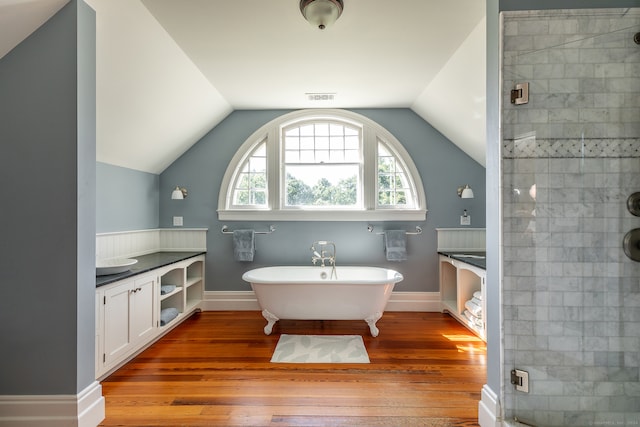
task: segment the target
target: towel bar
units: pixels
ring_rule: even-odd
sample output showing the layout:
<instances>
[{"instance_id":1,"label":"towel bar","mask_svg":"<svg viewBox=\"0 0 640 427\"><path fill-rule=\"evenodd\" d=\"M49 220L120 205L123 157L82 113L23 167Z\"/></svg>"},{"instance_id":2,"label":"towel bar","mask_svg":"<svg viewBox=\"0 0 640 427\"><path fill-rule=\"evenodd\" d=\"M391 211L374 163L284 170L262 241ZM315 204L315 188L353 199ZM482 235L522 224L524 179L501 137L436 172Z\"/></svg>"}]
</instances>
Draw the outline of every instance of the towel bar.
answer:
<instances>
[{"instance_id":1,"label":"towel bar","mask_svg":"<svg viewBox=\"0 0 640 427\"><path fill-rule=\"evenodd\" d=\"M258 234L270 234L274 232L275 230L275 226L271 225L269 227L269 231L256 231L253 233ZM227 225L223 225L221 232L224 234L233 234L233 231L229 230Z\"/></svg>"},{"instance_id":2,"label":"towel bar","mask_svg":"<svg viewBox=\"0 0 640 427\"><path fill-rule=\"evenodd\" d=\"M422 234L423 229L419 226L416 226L416 232L406 231L405 234L410 235L418 235ZM369 232L373 232L374 228L374 226L369 224L367 228ZM377 232L376 234L380 235L384 235L386 233L382 232Z\"/></svg>"}]
</instances>

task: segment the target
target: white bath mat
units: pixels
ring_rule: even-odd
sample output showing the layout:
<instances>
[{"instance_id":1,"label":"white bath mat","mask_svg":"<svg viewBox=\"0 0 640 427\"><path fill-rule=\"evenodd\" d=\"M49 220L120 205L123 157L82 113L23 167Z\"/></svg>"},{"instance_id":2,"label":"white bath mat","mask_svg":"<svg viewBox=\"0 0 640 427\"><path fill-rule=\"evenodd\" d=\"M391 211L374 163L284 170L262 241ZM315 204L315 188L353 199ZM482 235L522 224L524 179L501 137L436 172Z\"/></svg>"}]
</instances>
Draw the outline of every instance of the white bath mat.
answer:
<instances>
[{"instance_id":1,"label":"white bath mat","mask_svg":"<svg viewBox=\"0 0 640 427\"><path fill-rule=\"evenodd\" d=\"M357 335L292 335L282 334L279 340L271 360L272 363L369 363L369 358L361 336Z\"/></svg>"}]
</instances>

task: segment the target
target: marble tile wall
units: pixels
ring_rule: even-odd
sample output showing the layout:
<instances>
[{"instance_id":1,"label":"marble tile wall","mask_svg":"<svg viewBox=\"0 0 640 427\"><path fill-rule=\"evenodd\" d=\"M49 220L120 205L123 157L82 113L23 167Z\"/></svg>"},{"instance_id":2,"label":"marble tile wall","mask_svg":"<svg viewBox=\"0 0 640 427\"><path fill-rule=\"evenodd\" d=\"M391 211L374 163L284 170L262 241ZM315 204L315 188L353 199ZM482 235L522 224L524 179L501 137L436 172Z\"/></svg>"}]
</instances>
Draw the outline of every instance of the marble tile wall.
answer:
<instances>
[{"instance_id":1,"label":"marble tile wall","mask_svg":"<svg viewBox=\"0 0 640 427\"><path fill-rule=\"evenodd\" d=\"M626 231L640 227L640 219L626 211L626 197L640 189L640 46L634 43L633 35L640 30L640 9L601 9L512 12L503 14L503 76L504 88L502 138L503 273L504 409L506 419L515 418L536 426L640 425L640 263L628 260L621 247ZM509 381L511 368L527 370L530 376L530 393L517 392ZM510 104L510 89L519 82L530 82L530 103L522 105Z\"/></svg>"}]
</instances>

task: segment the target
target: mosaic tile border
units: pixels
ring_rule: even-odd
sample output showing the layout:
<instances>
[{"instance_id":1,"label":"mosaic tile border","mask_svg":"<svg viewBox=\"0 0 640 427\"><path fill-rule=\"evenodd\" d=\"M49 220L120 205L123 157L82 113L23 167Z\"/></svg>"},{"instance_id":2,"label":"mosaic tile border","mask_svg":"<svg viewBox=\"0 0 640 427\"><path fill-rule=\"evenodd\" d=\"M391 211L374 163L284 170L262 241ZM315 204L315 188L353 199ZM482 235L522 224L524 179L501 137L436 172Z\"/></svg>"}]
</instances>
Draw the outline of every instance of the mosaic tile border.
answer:
<instances>
[{"instance_id":1,"label":"mosaic tile border","mask_svg":"<svg viewBox=\"0 0 640 427\"><path fill-rule=\"evenodd\" d=\"M502 157L506 159L515 158L640 158L640 138L593 138L587 139L575 138L542 139L530 138L503 140Z\"/></svg>"}]
</instances>

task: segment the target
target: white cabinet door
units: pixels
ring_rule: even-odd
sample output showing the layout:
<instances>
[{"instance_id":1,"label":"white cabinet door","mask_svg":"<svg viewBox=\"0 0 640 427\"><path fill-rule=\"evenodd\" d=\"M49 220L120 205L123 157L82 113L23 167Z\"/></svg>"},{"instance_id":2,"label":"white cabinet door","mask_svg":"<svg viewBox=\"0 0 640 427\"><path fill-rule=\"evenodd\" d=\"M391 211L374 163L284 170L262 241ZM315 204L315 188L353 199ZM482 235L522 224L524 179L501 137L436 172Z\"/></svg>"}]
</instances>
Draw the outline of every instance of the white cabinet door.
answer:
<instances>
[{"instance_id":1,"label":"white cabinet door","mask_svg":"<svg viewBox=\"0 0 640 427\"><path fill-rule=\"evenodd\" d=\"M127 353L132 343L132 338L129 329L132 300L133 282L131 281L109 289L104 292L104 347L103 364L108 365L122 357Z\"/></svg>"},{"instance_id":2,"label":"white cabinet door","mask_svg":"<svg viewBox=\"0 0 640 427\"><path fill-rule=\"evenodd\" d=\"M104 311L104 341L103 366L107 367L127 356L139 346L146 342L154 335L156 322L155 315L155 276L145 276L135 280L126 281L112 288L105 290L103 299Z\"/></svg>"},{"instance_id":3,"label":"white cabinet door","mask_svg":"<svg viewBox=\"0 0 640 427\"><path fill-rule=\"evenodd\" d=\"M154 294L155 288L155 277L148 276L134 281L134 290L131 295L132 299L130 318L130 324L132 340L136 341L143 340L147 341L147 336L153 335L156 323L154 306L155 298Z\"/></svg>"}]
</instances>

